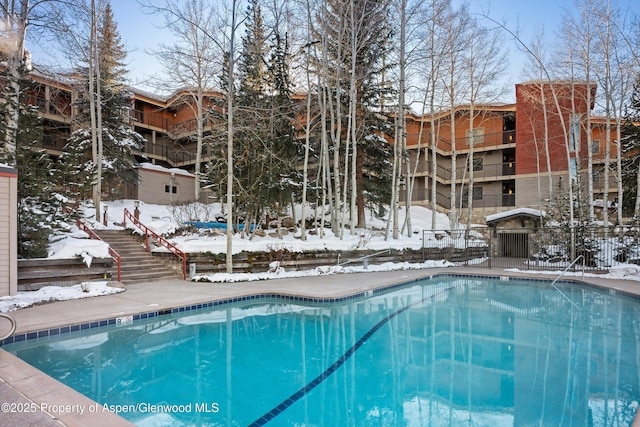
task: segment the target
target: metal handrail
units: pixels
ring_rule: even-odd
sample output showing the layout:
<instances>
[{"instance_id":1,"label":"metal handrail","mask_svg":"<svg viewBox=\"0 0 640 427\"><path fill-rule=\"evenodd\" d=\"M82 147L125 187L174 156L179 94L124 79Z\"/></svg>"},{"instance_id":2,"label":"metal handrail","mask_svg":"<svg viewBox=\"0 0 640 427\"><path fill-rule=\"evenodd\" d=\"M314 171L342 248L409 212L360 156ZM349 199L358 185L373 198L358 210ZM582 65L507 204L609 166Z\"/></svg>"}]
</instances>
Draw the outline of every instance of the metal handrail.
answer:
<instances>
[{"instance_id":1,"label":"metal handrail","mask_svg":"<svg viewBox=\"0 0 640 427\"><path fill-rule=\"evenodd\" d=\"M2 341L10 337L15 333L17 325L15 320L11 315L3 313L0 313L0 317L2 317L10 321L11 325L11 329L9 333L2 337L0 337L0 341Z\"/></svg>"},{"instance_id":2,"label":"metal handrail","mask_svg":"<svg viewBox=\"0 0 640 427\"><path fill-rule=\"evenodd\" d=\"M81 219L77 219L76 222L78 228L85 232L89 235L91 239L103 241L101 237L95 233L95 231L88 227ZM121 256L114 250L109 246L108 250L110 255L116 263L117 267L117 279L119 283L121 280Z\"/></svg>"},{"instance_id":3,"label":"metal handrail","mask_svg":"<svg viewBox=\"0 0 640 427\"><path fill-rule=\"evenodd\" d=\"M340 254L338 254L337 266L340 266L348 264L354 262L362 261L367 259L381 254L386 253L390 254L391 253L391 249L387 249L387 250L380 251L375 253L363 256L358 258L352 259L350 259L341 263L340 262Z\"/></svg>"},{"instance_id":4,"label":"metal handrail","mask_svg":"<svg viewBox=\"0 0 640 427\"><path fill-rule=\"evenodd\" d=\"M554 287L557 291L579 310L581 308L575 304L571 299L558 288L555 284L567 271L570 268L575 265L578 260L582 259L582 278L584 278L585 260L584 255L580 255L569 264L553 281L550 286Z\"/></svg>"},{"instance_id":5,"label":"metal handrail","mask_svg":"<svg viewBox=\"0 0 640 427\"><path fill-rule=\"evenodd\" d=\"M183 279L186 280L187 276L187 259L186 254L159 234L152 230L141 222L125 208L124 211L124 226L126 229L126 224L127 218L131 220L132 223L145 233L145 245L146 251L149 251L149 235L158 243L167 248L170 252L182 261Z\"/></svg>"}]
</instances>

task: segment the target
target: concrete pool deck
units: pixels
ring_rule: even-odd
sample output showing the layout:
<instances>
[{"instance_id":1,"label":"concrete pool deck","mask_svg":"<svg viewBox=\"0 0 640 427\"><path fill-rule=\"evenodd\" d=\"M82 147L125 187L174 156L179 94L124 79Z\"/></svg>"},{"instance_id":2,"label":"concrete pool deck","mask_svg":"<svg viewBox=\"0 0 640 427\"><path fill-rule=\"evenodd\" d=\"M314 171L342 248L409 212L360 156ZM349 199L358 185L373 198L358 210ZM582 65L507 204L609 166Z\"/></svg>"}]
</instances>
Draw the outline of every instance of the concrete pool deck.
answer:
<instances>
[{"instance_id":1,"label":"concrete pool deck","mask_svg":"<svg viewBox=\"0 0 640 427\"><path fill-rule=\"evenodd\" d=\"M412 281L438 274L462 274L467 275L525 277L552 280L557 276L509 272L499 269L463 267L457 268L436 268L420 270L343 274L234 283L198 283L175 279L126 286L126 292L93 298L56 302L27 308L11 313L16 320L17 325L16 334L45 330L55 327L81 324L95 321L256 294L275 294L322 298L338 298L379 288ZM0 425L41 426L120 426L131 425L128 421L110 412L86 397L57 381L0 348ZM603 278L566 276L564 279L577 281L604 288L611 289L640 297L640 282L627 280L615 280ZM640 419L638 415L632 427L640 427ZM3 322L1 333L7 328Z\"/></svg>"}]
</instances>

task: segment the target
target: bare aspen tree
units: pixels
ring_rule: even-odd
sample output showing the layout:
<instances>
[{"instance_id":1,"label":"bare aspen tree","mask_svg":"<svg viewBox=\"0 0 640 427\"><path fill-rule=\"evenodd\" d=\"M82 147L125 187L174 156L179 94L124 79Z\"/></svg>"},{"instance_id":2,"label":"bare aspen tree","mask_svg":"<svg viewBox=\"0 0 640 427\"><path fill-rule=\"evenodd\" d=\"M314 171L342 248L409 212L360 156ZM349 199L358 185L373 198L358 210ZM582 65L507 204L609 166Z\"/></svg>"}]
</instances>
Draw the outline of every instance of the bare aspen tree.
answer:
<instances>
[{"instance_id":1,"label":"bare aspen tree","mask_svg":"<svg viewBox=\"0 0 640 427\"><path fill-rule=\"evenodd\" d=\"M25 42L29 20L30 4L29 0L11 1L5 0L0 3L0 11L3 24L3 32L6 36L2 38L2 49L7 55L7 73L9 78L7 94L5 102L9 105L7 116L7 129L4 143L5 149L9 152L15 152L18 126L19 112L20 79L25 70L25 66L29 65L25 60Z\"/></svg>"},{"instance_id":2,"label":"bare aspen tree","mask_svg":"<svg viewBox=\"0 0 640 427\"><path fill-rule=\"evenodd\" d=\"M537 71L535 77L539 83L540 103L543 114L543 146L547 178L547 192L543 195L540 186L538 190L540 202L544 199L551 200L553 193L553 178L549 145L549 105L547 99L547 94L545 90L545 70L543 64L529 57L531 68ZM535 53L535 57L540 58L541 61L544 61L544 47L541 41L541 36L539 36L536 42L533 43L532 48ZM535 125L531 127L535 130ZM543 206L539 206L541 210ZM539 183L540 178L537 179ZM539 169L539 161L538 166Z\"/></svg>"},{"instance_id":3,"label":"bare aspen tree","mask_svg":"<svg viewBox=\"0 0 640 427\"><path fill-rule=\"evenodd\" d=\"M629 70L634 76L629 84L632 88L628 89L632 92L630 103L628 104L633 105L635 101L633 97L634 87L634 83L637 83L638 73L640 73L640 53L636 48L640 42L640 21L636 19L629 23L624 20L625 25L620 24L624 30L619 31L621 50L625 51L628 55L625 62L629 65ZM633 217L636 218L640 217L640 166L634 170L635 180L635 201L633 211ZM622 199L619 203L622 204Z\"/></svg>"},{"instance_id":4,"label":"bare aspen tree","mask_svg":"<svg viewBox=\"0 0 640 427\"><path fill-rule=\"evenodd\" d=\"M398 200L402 170L401 160L406 149L406 138L407 134L406 125L406 98L405 100L406 88L407 56L407 28L410 15L408 0L400 0L397 4L397 15L399 18L399 36L398 40L399 50L398 64L399 76L398 99L396 123L394 134L393 164L392 179L392 190L390 208L390 215L392 219L392 235L394 239L399 239L399 205ZM410 213L411 195L408 189L405 206L406 212L406 221L410 222ZM405 185L410 189L410 185L409 181L405 181Z\"/></svg>"},{"instance_id":5,"label":"bare aspen tree","mask_svg":"<svg viewBox=\"0 0 640 427\"><path fill-rule=\"evenodd\" d=\"M148 2L143 5L153 11L166 12L176 20L184 22L188 28L195 27L199 30L209 43L215 44L221 54L218 60L222 63L226 78L226 110L227 128L226 151L226 237L226 273L233 273L233 211L233 193L234 185L233 162L234 124L234 78L236 55L235 40L239 25L238 16L238 0L231 0L229 4L210 6L215 9L206 17L211 17L212 24L210 28L199 27L198 24L210 21L192 22L192 17L179 13L179 10L172 11L169 7L158 7ZM165 5L174 5L171 1L167 0Z\"/></svg>"},{"instance_id":6,"label":"bare aspen tree","mask_svg":"<svg viewBox=\"0 0 640 427\"><path fill-rule=\"evenodd\" d=\"M99 19L99 11L96 9L95 0L91 0L91 41L90 45L91 53L89 63L89 73L90 97L92 120L91 133L92 131L92 153L95 153L94 162L96 166L96 181L93 194L96 220L99 220L101 213L102 176L103 158L102 106L101 82L100 59L101 54L97 35L97 23ZM95 80L95 92L94 94L92 82Z\"/></svg>"},{"instance_id":7,"label":"bare aspen tree","mask_svg":"<svg viewBox=\"0 0 640 427\"><path fill-rule=\"evenodd\" d=\"M506 52L503 48L503 43L500 32L481 26L476 22L471 25L473 36L470 47L465 53L463 61L466 74L468 87L467 91L469 126L466 140L469 146L469 150L467 166L468 170L467 216L466 229L470 229L473 211L474 163L474 148L476 137L476 129L474 121L483 111L476 111L476 105L480 102L491 100L501 93L494 85L497 80L506 68L507 62Z\"/></svg>"},{"instance_id":8,"label":"bare aspen tree","mask_svg":"<svg viewBox=\"0 0 640 427\"><path fill-rule=\"evenodd\" d=\"M590 106L594 101L592 97L591 85L594 81L595 61L594 54L596 22L591 5L593 0L586 0L578 9L578 15L574 17L569 15L564 17L561 30L562 30L563 42L558 50L557 55L559 61L558 72L569 72L568 80L575 83L584 83L587 88L584 101L587 106L587 112L580 120L587 139L586 145L587 151L587 172L586 177L587 189L582 191L587 198L589 222L593 223L595 219L594 210L594 187L593 182L594 166L591 117ZM576 156L580 158L580 146L576 146ZM571 114L576 118L578 113L574 108ZM583 184L581 177L577 176L578 183ZM582 190L578 186L578 191Z\"/></svg>"},{"instance_id":9,"label":"bare aspen tree","mask_svg":"<svg viewBox=\"0 0 640 427\"><path fill-rule=\"evenodd\" d=\"M640 71L640 67L633 59L633 55L625 41L630 35L631 28L624 19L619 19L614 24L616 31L616 42L614 46L614 61L618 76L618 86L617 95L614 102L616 135L616 166L617 196L618 202L616 207L617 215L617 224L623 224L623 202L627 196L624 191L623 180L623 167L622 130L626 105L632 94L634 80Z\"/></svg>"},{"instance_id":10,"label":"bare aspen tree","mask_svg":"<svg viewBox=\"0 0 640 427\"><path fill-rule=\"evenodd\" d=\"M300 232L301 240L307 241L306 228L306 216L308 181L310 146L311 142L312 116L311 108L312 104L311 61L310 62L311 51L315 46L310 29L312 25L312 8L309 0L306 0L303 11L304 10L306 18L306 42L304 46L305 51L304 60L304 64L306 84L306 94L305 98L306 102L305 117L305 140L304 149L302 195L301 206L301 225Z\"/></svg>"},{"instance_id":11,"label":"bare aspen tree","mask_svg":"<svg viewBox=\"0 0 640 427\"><path fill-rule=\"evenodd\" d=\"M540 51L536 51L538 47L531 47L526 43L513 31L503 24L496 21L484 15L484 18L495 24L509 35L526 54L528 59L539 66L540 75L545 77L540 80L539 90L541 94L541 98L545 100L543 105L546 123L551 114L557 114L561 119L559 120L562 132L567 160L568 170L570 170L569 141L569 136L568 125L562 117L562 112L559 95L551 73L551 67L543 60L543 56ZM569 226L574 227L574 219L573 186L568 184L569 210ZM545 144L549 144L548 128L545 132ZM546 94L550 93L549 105L553 107L547 108ZM550 181L549 193L552 194L552 186ZM574 248L573 239L569 247ZM571 253L571 259L574 259L574 253ZM572 240L575 235L572 233ZM550 166L548 163L548 168L550 171Z\"/></svg>"},{"instance_id":12,"label":"bare aspen tree","mask_svg":"<svg viewBox=\"0 0 640 427\"><path fill-rule=\"evenodd\" d=\"M356 227L365 227L365 203L375 199L376 195L389 189L378 184L387 178L386 163L387 142L383 144L381 118L370 106L380 104L379 98L381 94L379 79L382 59L388 48L389 31L387 18L389 5L388 1L366 0L354 1L330 0L321 4L314 20L314 36L319 42L317 46L320 52L317 68L321 83L318 91L322 93L320 109L326 111L327 119L322 122L329 146L324 155L331 155L331 161L327 176L333 189L332 200L332 228L335 235L342 238L347 220L357 221ZM347 218L354 202L356 207L356 213ZM355 200L349 197L355 180ZM381 169L372 173L372 166ZM365 172L369 172L369 178L365 180ZM376 184L378 192L371 190Z\"/></svg>"},{"instance_id":13,"label":"bare aspen tree","mask_svg":"<svg viewBox=\"0 0 640 427\"><path fill-rule=\"evenodd\" d=\"M211 43L210 37L214 37L215 10L202 0L193 0L183 1L169 0L161 7L146 5L146 8L163 15L165 19L165 24L175 37L176 42L170 45L162 44L155 53L163 65L166 78L158 81L159 88L172 91L179 90L185 90L193 101L186 104L193 110L196 121L196 144L194 196L195 200L200 200L202 174L201 169L204 140L204 130L207 119L205 112L205 99L207 92L213 90L215 80L222 66L219 58L223 57L223 53L218 49L222 43Z\"/></svg>"},{"instance_id":14,"label":"bare aspen tree","mask_svg":"<svg viewBox=\"0 0 640 427\"><path fill-rule=\"evenodd\" d=\"M616 82L615 83L612 67L612 62L613 36L610 10L603 10L600 23L597 27L598 37L598 44L601 51L601 68L599 78L600 85L603 91L604 99L605 129L605 150L603 174L604 174L604 184L602 200L603 223L606 227L609 223L609 187L612 139L612 122L614 94ZM591 128L589 127L589 134L591 134ZM590 180L592 183L592 176Z\"/></svg>"},{"instance_id":15,"label":"bare aspen tree","mask_svg":"<svg viewBox=\"0 0 640 427\"><path fill-rule=\"evenodd\" d=\"M401 0L396 6L398 41L398 100L394 142L394 159L393 188L394 196L392 197L394 238L398 239L398 226L399 216L398 195L400 191L400 182L404 180L405 188L405 219L400 233L406 232L409 237L414 233L411 221L411 208L417 169L420 163L422 150L421 146L424 127L424 120L420 120L420 127L418 137L416 155L413 166L407 150L407 117L409 100L407 99L408 85L412 80L419 79L422 72L421 68L425 51L422 47L421 29L426 21L425 16L429 4L419 1ZM424 90L422 100L418 102L422 105L420 118L425 116L426 101L429 94L429 90Z\"/></svg>"},{"instance_id":16,"label":"bare aspen tree","mask_svg":"<svg viewBox=\"0 0 640 427\"><path fill-rule=\"evenodd\" d=\"M227 63L227 170L226 203L228 210L226 221L226 239L227 243L226 248L226 273L233 273L232 249L233 227L233 215L232 215L234 179L233 172L233 158L234 126L233 122L234 112L234 83L235 61L235 40L237 28L237 0L232 0L231 3L228 52Z\"/></svg>"},{"instance_id":17,"label":"bare aspen tree","mask_svg":"<svg viewBox=\"0 0 640 427\"><path fill-rule=\"evenodd\" d=\"M596 28L596 39L595 54L599 59L600 68L599 73L599 82L603 92L605 121L605 151L603 209L603 220L606 226L609 220L608 210L609 202L609 185L610 172L615 176L618 202L616 222L622 224L622 204L623 200L621 134L622 119L625 103L629 96L637 68L633 66L630 54L624 43L625 39L629 37L620 10L609 2L600 1L593 6L594 19L597 23ZM611 158L614 149L615 167Z\"/></svg>"},{"instance_id":18,"label":"bare aspen tree","mask_svg":"<svg viewBox=\"0 0 640 427\"><path fill-rule=\"evenodd\" d=\"M330 117L327 135L333 150L333 157L331 166L328 165L329 176L332 176L333 196L332 205L332 227L334 234L342 239L344 230L344 208L342 204L341 189L342 175L340 165L340 159L342 151L342 122L343 118L341 96L343 90L342 85L343 78L342 67L336 67L335 65L343 62L345 57L343 42L346 31L344 25L348 22L345 15L349 9L344 7L331 23L338 24L334 31L337 36L335 40L335 45L330 48L328 44L330 39L325 35L322 56L323 82L324 100ZM323 12L325 18L324 22L323 35L329 31L329 11L325 4ZM333 52L333 58L329 57L329 48ZM328 149L325 155L329 155ZM326 122L322 123L326 126Z\"/></svg>"},{"instance_id":19,"label":"bare aspen tree","mask_svg":"<svg viewBox=\"0 0 640 427\"><path fill-rule=\"evenodd\" d=\"M74 17L68 17L88 26L88 37L81 29L67 32L63 43L74 48L73 52L87 50L86 56L72 59L75 61L86 62L88 71L87 78L88 91L87 95L88 101L92 161L95 168L95 175L92 190L92 196L96 221L100 221L102 213L101 205L102 187L103 154L102 121L102 100L100 80L100 63L101 55L98 37L98 26L105 4L101 1L92 0L87 4L83 2L73 13Z\"/></svg>"},{"instance_id":20,"label":"bare aspen tree","mask_svg":"<svg viewBox=\"0 0 640 427\"><path fill-rule=\"evenodd\" d=\"M446 41L448 45L446 52L447 56L443 65L444 69L443 76L443 88L450 112L450 131L449 138L451 142L451 167L450 202L449 221L454 229L458 229L459 217L457 206L457 165L457 150L456 115L457 107L464 93L464 88L460 87L459 74L463 52L468 48L468 44L471 38L468 28L471 19L467 8L464 4L458 11L451 11L449 23L446 27L447 32Z\"/></svg>"},{"instance_id":21,"label":"bare aspen tree","mask_svg":"<svg viewBox=\"0 0 640 427\"><path fill-rule=\"evenodd\" d=\"M402 173L401 160L401 154L404 150L406 143L406 118L405 114L406 74L407 24L407 16L408 0L401 0L395 4L398 21L398 26L397 30L399 34L398 41L398 68L399 78L397 111L394 124L391 195L390 204L390 208L387 219L387 225L385 228L385 240L388 238L390 228L392 231L392 238L396 240L399 236L399 208L400 178ZM411 203L407 200L407 206Z\"/></svg>"},{"instance_id":22,"label":"bare aspen tree","mask_svg":"<svg viewBox=\"0 0 640 427\"><path fill-rule=\"evenodd\" d=\"M349 12L350 38L349 43L350 53L349 86L347 126L345 140L345 159L344 174L345 178L343 191L344 197L342 204L346 207L347 203L346 198L349 193L347 189L347 184L350 183L349 220L349 227L351 236L355 234L355 224L357 214L356 209L356 173L357 151L356 126L358 125L357 111L356 88L357 71L356 69L358 48L358 33L362 30L363 16L357 16L354 1L349 1ZM351 164L349 165L349 151L351 154ZM358 12L364 13L364 9ZM352 167L349 174L349 166ZM348 181L346 176L350 176Z\"/></svg>"},{"instance_id":23,"label":"bare aspen tree","mask_svg":"<svg viewBox=\"0 0 640 427\"><path fill-rule=\"evenodd\" d=\"M432 217L431 229L435 230L436 226L437 204L437 176L438 170L437 157L439 133L436 127L436 113L439 109L439 97L443 90L438 86L442 80L443 64L447 57L447 52L450 46L447 39L447 15L449 4L449 0L431 0L426 6L423 28L425 33L422 37L425 49L423 53L424 71L427 76L425 90L426 95L428 92L427 103L429 110L430 134L430 144L431 178L430 193Z\"/></svg>"}]
</instances>

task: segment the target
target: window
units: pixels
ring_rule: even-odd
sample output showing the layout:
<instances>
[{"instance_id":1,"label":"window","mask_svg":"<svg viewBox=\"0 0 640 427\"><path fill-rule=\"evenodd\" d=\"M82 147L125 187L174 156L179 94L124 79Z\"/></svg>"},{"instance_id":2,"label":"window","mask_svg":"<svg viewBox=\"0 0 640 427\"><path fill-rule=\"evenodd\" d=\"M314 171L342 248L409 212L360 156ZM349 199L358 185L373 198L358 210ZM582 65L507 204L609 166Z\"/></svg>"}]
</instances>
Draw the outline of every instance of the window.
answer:
<instances>
[{"instance_id":1,"label":"window","mask_svg":"<svg viewBox=\"0 0 640 427\"><path fill-rule=\"evenodd\" d=\"M165 185L165 193L169 193L176 194L177 192L177 186L171 185Z\"/></svg>"},{"instance_id":2,"label":"window","mask_svg":"<svg viewBox=\"0 0 640 427\"><path fill-rule=\"evenodd\" d=\"M483 159L481 158L477 159L474 159L473 162L473 171L482 171L483 169Z\"/></svg>"},{"instance_id":3,"label":"window","mask_svg":"<svg viewBox=\"0 0 640 427\"><path fill-rule=\"evenodd\" d=\"M474 187L473 190L473 200L482 200L483 198L483 188L481 187Z\"/></svg>"},{"instance_id":4,"label":"window","mask_svg":"<svg viewBox=\"0 0 640 427\"><path fill-rule=\"evenodd\" d=\"M593 170L592 175L593 180L592 178L593 183L596 183L600 182L600 171L598 170Z\"/></svg>"},{"instance_id":5,"label":"window","mask_svg":"<svg viewBox=\"0 0 640 427\"><path fill-rule=\"evenodd\" d=\"M600 142L599 140L596 140L592 141L592 153L594 154L598 154L600 151Z\"/></svg>"},{"instance_id":6,"label":"window","mask_svg":"<svg viewBox=\"0 0 640 427\"><path fill-rule=\"evenodd\" d=\"M469 130L469 128L466 132L466 144L470 146L472 135L473 137L473 141L474 145L481 144L485 143L484 142L484 128L474 128L473 130Z\"/></svg>"}]
</instances>

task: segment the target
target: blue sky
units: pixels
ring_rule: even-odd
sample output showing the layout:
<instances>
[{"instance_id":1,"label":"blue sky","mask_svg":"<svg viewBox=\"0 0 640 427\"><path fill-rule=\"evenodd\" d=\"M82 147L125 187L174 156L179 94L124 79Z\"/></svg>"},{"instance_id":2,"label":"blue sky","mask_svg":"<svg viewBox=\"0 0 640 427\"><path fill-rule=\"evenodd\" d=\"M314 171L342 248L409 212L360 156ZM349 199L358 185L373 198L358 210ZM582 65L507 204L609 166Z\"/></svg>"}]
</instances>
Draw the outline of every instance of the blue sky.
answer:
<instances>
[{"instance_id":1,"label":"blue sky","mask_svg":"<svg viewBox=\"0 0 640 427\"><path fill-rule=\"evenodd\" d=\"M575 10L576 0L469 0L471 9L480 15L486 15L496 21L503 23L508 29L517 34L521 41L529 45L534 41L538 34L542 32L547 47L553 45L561 24L564 15ZM509 68L504 80L508 85L509 92L505 97L505 102L515 102L515 84L529 79L524 72L527 61L526 54L522 53L512 35L506 34L505 39L510 53ZM640 0L612 0L621 10L629 12L625 15L630 19L635 15L640 15ZM490 27L491 22L485 24Z\"/></svg>"},{"instance_id":2,"label":"blue sky","mask_svg":"<svg viewBox=\"0 0 640 427\"><path fill-rule=\"evenodd\" d=\"M150 89L146 82L150 80L153 74L162 72L162 68L157 60L150 52L157 48L160 42L170 43L170 31L159 27L163 24L162 16L145 14L137 0L111 0L119 31L129 53L128 62L131 84L146 89ZM537 31L543 30L548 44L552 43L565 10L574 8L574 0L470 0L471 10L479 14L485 14L497 21L502 22L513 31L519 30L522 41L530 43ZM514 91L513 84L526 79L522 73L525 62L524 55L518 52L516 45L510 37L506 35L506 43L510 53L510 66L504 79L510 91L504 100L509 103ZM640 0L615 0L621 9L640 14ZM34 49L34 61L48 63L50 59L39 60L37 49ZM163 4L165 0L152 0L156 3Z\"/></svg>"}]
</instances>

